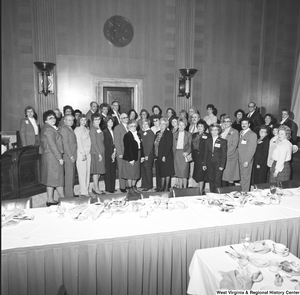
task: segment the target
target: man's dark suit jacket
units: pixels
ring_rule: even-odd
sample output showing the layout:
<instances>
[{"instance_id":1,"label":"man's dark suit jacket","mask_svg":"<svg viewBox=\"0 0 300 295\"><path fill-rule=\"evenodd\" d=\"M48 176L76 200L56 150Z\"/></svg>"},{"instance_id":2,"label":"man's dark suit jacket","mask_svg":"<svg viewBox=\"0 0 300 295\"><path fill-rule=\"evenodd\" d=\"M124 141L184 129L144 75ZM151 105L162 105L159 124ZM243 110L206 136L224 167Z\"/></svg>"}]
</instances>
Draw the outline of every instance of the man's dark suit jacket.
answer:
<instances>
[{"instance_id":1,"label":"man's dark suit jacket","mask_svg":"<svg viewBox=\"0 0 300 295\"><path fill-rule=\"evenodd\" d=\"M264 122L262 115L259 113L257 109L256 109L250 118L249 118L251 122L250 127L252 131L258 132L258 129ZM247 112L246 116L248 117L249 112L248 114Z\"/></svg>"},{"instance_id":2,"label":"man's dark suit jacket","mask_svg":"<svg viewBox=\"0 0 300 295\"><path fill-rule=\"evenodd\" d=\"M216 163L215 167L219 168L220 167L225 168L227 155L227 140L223 139L220 137L217 138L214 145L214 150L213 147L213 139L214 138L210 137L206 140L206 143L204 151L204 166L209 166L211 162Z\"/></svg>"},{"instance_id":3,"label":"man's dark suit jacket","mask_svg":"<svg viewBox=\"0 0 300 295\"><path fill-rule=\"evenodd\" d=\"M288 118L283 122L282 126L283 125L284 125L288 126L291 130L291 140L290 138L291 143L296 145L297 143L297 138L298 126L292 119Z\"/></svg>"}]
</instances>

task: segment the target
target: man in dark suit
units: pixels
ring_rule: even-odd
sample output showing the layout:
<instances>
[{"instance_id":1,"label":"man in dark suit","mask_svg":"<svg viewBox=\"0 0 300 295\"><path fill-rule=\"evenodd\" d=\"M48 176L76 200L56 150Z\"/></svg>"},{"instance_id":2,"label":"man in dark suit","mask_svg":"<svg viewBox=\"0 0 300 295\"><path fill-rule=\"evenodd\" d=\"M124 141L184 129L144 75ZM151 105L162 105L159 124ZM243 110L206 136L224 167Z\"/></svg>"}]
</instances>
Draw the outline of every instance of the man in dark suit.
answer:
<instances>
[{"instance_id":1,"label":"man in dark suit","mask_svg":"<svg viewBox=\"0 0 300 295\"><path fill-rule=\"evenodd\" d=\"M217 193L217 187L221 187L223 171L225 168L227 156L227 141L219 136L222 131L220 124L211 124L210 129L211 136L206 141L204 152L204 161L203 170L207 170L209 183L211 192Z\"/></svg>"},{"instance_id":2,"label":"man in dark suit","mask_svg":"<svg viewBox=\"0 0 300 295\"><path fill-rule=\"evenodd\" d=\"M117 101L113 101L111 104L111 108L108 114L113 117L114 121L114 123L113 128L119 124L121 123L120 118L119 107L119 103Z\"/></svg>"},{"instance_id":3,"label":"man in dark suit","mask_svg":"<svg viewBox=\"0 0 300 295\"><path fill-rule=\"evenodd\" d=\"M257 142L257 136L250 128L250 122L249 118L243 118L241 122L242 131L240 133L240 137L238 147L239 161L241 180L241 185L242 191L247 192L250 190L250 185L252 168L253 164L253 158L256 150Z\"/></svg>"},{"instance_id":4,"label":"man in dark suit","mask_svg":"<svg viewBox=\"0 0 300 295\"><path fill-rule=\"evenodd\" d=\"M98 106L97 102L93 101L90 104L90 109L86 114L87 125L90 126L91 119L91 115L94 113L98 112L98 110L99 106Z\"/></svg>"},{"instance_id":5,"label":"man in dark suit","mask_svg":"<svg viewBox=\"0 0 300 295\"><path fill-rule=\"evenodd\" d=\"M297 138L298 126L290 117L290 112L288 109L284 108L282 110L282 119L280 123L280 124L288 126L291 130L291 136L290 140L292 144L297 145Z\"/></svg>"},{"instance_id":6,"label":"man in dark suit","mask_svg":"<svg viewBox=\"0 0 300 295\"><path fill-rule=\"evenodd\" d=\"M59 131L62 137L63 148L64 152L63 156L65 172L65 197L74 197L75 170L75 165L77 158L77 143L75 134L72 128L74 121L74 117L71 115L66 115L64 118L64 123Z\"/></svg>"},{"instance_id":7,"label":"man in dark suit","mask_svg":"<svg viewBox=\"0 0 300 295\"><path fill-rule=\"evenodd\" d=\"M121 124L117 125L114 130L114 136L116 152L116 156L118 168L119 179L119 183L120 191L122 192L126 192L126 181L121 176L122 166L123 162L124 146L123 138L124 136L128 131L127 129L128 117L126 113L121 113L120 118Z\"/></svg>"},{"instance_id":8,"label":"man in dark suit","mask_svg":"<svg viewBox=\"0 0 300 295\"><path fill-rule=\"evenodd\" d=\"M251 123L250 126L251 130L258 134L258 130L261 125L262 125L264 121L262 116L259 112L255 103L253 102L249 102L248 107L249 112L246 114L247 118L249 118Z\"/></svg>"}]
</instances>

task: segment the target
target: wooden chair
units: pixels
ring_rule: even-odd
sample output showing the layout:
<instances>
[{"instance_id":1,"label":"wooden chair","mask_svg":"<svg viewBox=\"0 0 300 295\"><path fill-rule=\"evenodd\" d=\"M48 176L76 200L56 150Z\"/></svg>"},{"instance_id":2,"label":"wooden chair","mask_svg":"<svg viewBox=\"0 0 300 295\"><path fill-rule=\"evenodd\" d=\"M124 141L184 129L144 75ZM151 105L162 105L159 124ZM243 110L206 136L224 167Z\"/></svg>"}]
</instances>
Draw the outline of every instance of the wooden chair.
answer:
<instances>
[{"instance_id":1,"label":"wooden chair","mask_svg":"<svg viewBox=\"0 0 300 295\"><path fill-rule=\"evenodd\" d=\"M87 205L91 203L91 197L66 197L64 198L60 198L59 201L61 205L67 205L65 204L71 205L75 205L73 206L80 205L87 204Z\"/></svg>"},{"instance_id":2,"label":"wooden chair","mask_svg":"<svg viewBox=\"0 0 300 295\"><path fill-rule=\"evenodd\" d=\"M151 192L147 191L149 192L142 192L142 196L143 200L145 198L149 198L151 196L160 196L161 198L162 194L168 193L170 198L171 197L173 196L171 192L157 192L153 191L155 192Z\"/></svg>"},{"instance_id":3,"label":"wooden chair","mask_svg":"<svg viewBox=\"0 0 300 295\"><path fill-rule=\"evenodd\" d=\"M256 184L252 185L254 186L254 189L269 189L270 187L270 185L276 185L276 183L259 183L261 184Z\"/></svg>"},{"instance_id":4,"label":"wooden chair","mask_svg":"<svg viewBox=\"0 0 300 295\"><path fill-rule=\"evenodd\" d=\"M219 194L224 194L236 191L239 192L241 192L241 186L237 185L239 186L232 186L222 187L218 187L217 190Z\"/></svg>"},{"instance_id":5,"label":"wooden chair","mask_svg":"<svg viewBox=\"0 0 300 295\"><path fill-rule=\"evenodd\" d=\"M290 180L288 181L284 181L280 182L281 186L283 189L286 188L296 188L300 187L300 180Z\"/></svg>"},{"instance_id":6,"label":"wooden chair","mask_svg":"<svg viewBox=\"0 0 300 295\"><path fill-rule=\"evenodd\" d=\"M181 189L175 188L172 189L173 195L173 197L177 197L192 196L196 196L201 195L199 187L193 187L189 188L185 188Z\"/></svg>"},{"instance_id":7,"label":"wooden chair","mask_svg":"<svg viewBox=\"0 0 300 295\"><path fill-rule=\"evenodd\" d=\"M1 206L2 210L6 210L21 209L27 209L32 208L32 198L30 197L26 198L25 198L10 200L5 200L1 202Z\"/></svg>"}]
</instances>

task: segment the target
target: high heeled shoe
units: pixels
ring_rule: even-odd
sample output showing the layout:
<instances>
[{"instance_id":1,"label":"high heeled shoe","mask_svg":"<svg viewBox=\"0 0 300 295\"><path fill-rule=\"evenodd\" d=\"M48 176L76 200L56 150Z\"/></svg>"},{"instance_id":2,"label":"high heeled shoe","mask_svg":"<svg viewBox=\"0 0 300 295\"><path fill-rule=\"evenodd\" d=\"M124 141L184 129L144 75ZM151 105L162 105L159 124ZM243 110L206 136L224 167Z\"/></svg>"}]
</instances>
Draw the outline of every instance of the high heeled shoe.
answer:
<instances>
[{"instance_id":1,"label":"high heeled shoe","mask_svg":"<svg viewBox=\"0 0 300 295\"><path fill-rule=\"evenodd\" d=\"M60 203L55 201L53 202L46 202L46 206L49 207L53 205L57 205Z\"/></svg>"}]
</instances>

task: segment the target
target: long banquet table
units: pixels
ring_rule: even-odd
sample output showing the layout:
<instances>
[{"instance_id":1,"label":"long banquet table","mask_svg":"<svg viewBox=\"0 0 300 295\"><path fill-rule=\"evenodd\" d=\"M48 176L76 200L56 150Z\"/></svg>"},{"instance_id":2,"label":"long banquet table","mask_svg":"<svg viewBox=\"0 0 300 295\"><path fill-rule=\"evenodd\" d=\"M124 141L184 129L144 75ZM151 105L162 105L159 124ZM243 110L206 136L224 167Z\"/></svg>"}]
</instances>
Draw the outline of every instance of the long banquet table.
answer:
<instances>
[{"instance_id":1,"label":"long banquet table","mask_svg":"<svg viewBox=\"0 0 300 295\"><path fill-rule=\"evenodd\" d=\"M239 243L241 233L250 232L252 240L270 239L287 245L292 253L299 258L300 252L300 192L296 189L290 189L288 194L283 196L281 204L260 206L246 204L244 208L238 207L231 213L223 213L216 207L210 208L195 201L195 197L170 199L174 203L179 200L189 206L185 209L166 210L156 209L146 218L141 218L139 213L131 212L116 214L111 218L100 216L97 220L73 221L67 213L64 218L58 218L57 213L47 214L47 208L38 208L25 210L25 214L34 214L34 221L22 221L16 227L2 227L2 251L1 294L56 294L60 285L65 284L68 294L175 294L186 294L189 279L188 268L195 250Z\"/></svg>"}]
</instances>

